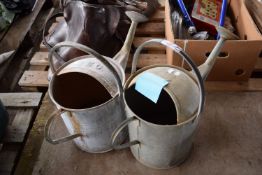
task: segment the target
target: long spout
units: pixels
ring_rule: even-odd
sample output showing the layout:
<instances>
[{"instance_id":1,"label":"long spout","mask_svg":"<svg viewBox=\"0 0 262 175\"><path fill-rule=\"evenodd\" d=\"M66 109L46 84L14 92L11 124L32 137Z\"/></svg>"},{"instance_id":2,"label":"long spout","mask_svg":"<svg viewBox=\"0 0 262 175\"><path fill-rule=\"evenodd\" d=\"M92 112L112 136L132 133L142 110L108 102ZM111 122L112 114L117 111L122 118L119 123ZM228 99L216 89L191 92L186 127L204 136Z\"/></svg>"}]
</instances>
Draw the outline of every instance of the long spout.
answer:
<instances>
[{"instance_id":1,"label":"long spout","mask_svg":"<svg viewBox=\"0 0 262 175\"><path fill-rule=\"evenodd\" d=\"M222 48L226 40L234 40L238 39L238 36L237 36L228 30L222 27L218 26L217 25L217 30L220 36L220 38L216 45L210 54L205 62L206 63L204 63L198 67L200 72L203 79L204 80L205 80L213 67Z\"/></svg>"},{"instance_id":2,"label":"long spout","mask_svg":"<svg viewBox=\"0 0 262 175\"><path fill-rule=\"evenodd\" d=\"M126 15L130 18L132 22L130 27L126 38L124 44L119 52L115 55L113 59L117 61L121 66L124 70L125 70L129 56L129 55L131 48L132 44L135 34L138 23L147 21L148 19L147 17L137 12L132 11L128 11L127 13L126 11Z\"/></svg>"}]
</instances>

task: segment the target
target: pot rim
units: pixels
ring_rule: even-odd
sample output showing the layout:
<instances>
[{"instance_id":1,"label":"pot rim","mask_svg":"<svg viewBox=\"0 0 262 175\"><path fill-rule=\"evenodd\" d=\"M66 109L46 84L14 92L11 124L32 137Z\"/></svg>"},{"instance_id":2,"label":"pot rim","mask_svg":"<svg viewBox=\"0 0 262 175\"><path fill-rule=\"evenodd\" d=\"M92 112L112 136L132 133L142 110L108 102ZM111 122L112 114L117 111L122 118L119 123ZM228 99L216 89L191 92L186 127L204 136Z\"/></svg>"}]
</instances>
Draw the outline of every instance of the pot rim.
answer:
<instances>
[{"instance_id":1,"label":"pot rim","mask_svg":"<svg viewBox=\"0 0 262 175\"><path fill-rule=\"evenodd\" d=\"M193 124L194 120L198 119L200 115L197 115L197 110L191 115L190 119L187 120L183 122L177 124L167 125L157 124L149 122L136 115L130 108L126 101L125 96L125 91L128 87L133 79L138 75L143 72L149 69L157 67L164 67L175 68L180 70L186 74L190 77L191 77L193 81L197 84L197 82L193 75L191 74L187 71L186 70L176 66L172 65L160 64L161 65L157 64L156 65L152 65L148 66L145 67L140 69L132 74L131 75L127 80L124 86L124 89L123 96L126 107L135 115L133 117L137 118L138 120L143 122L149 125L166 128L167 127L178 127L187 124L191 122L192 122ZM199 88L198 84L197 87ZM168 91L167 92L168 94Z\"/></svg>"}]
</instances>

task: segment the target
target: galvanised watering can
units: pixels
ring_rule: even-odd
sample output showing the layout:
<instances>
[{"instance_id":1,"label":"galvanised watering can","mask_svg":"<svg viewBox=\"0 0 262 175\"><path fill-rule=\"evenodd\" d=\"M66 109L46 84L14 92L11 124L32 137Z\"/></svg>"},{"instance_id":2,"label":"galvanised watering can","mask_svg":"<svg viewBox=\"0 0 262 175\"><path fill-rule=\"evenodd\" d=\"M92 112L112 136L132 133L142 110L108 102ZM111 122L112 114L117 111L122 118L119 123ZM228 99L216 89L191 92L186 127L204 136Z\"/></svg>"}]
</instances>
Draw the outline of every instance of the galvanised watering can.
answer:
<instances>
[{"instance_id":1,"label":"galvanised watering can","mask_svg":"<svg viewBox=\"0 0 262 175\"><path fill-rule=\"evenodd\" d=\"M100 153L108 151L112 149L110 138L113 131L126 117L125 116L122 85L125 80L125 74L124 70L126 66L135 32L138 23L149 20L145 16L139 13L130 11L125 13L133 20L124 44L122 48L113 59L101 55L87 46L71 42L62 42L55 45L51 50L49 54L50 66L54 73L51 77L49 88L49 96L58 109L58 111L51 116L46 125L45 132L45 137L47 141L53 144L57 144L68 141L73 139L77 146L82 150L93 153ZM62 47L69 47L77 49L91 55L82 56L71 60L67 62L57 70L55 70L52 59L55 51ZM66 126L68 131L71 135L63 138L55 139L51 138L50 128L54 120L57 116L61 116ZM121 142L125 139L126 135L124 132L119 138L119 142Z\"/></svg>"},{"instance_id":2,"label":"galvanised watering can","mask_svg":"<svg viewBox=\"0 0 262 175\"><path fill-rule=\"evenodd\" d=\"M89 54L93 56L93 58L80 57L69 61L59 68L54 74L49 85L49 97L58 109L48 120L45 127L45 138L49 143L56 144L62 143L70 140L74 140L75 144L84 151L92 153L101 153L106 152L112 149L110 142L110 136L114 129L124 120L125 116L123 98L123 92L122 81L114 65L110 64L105 58L86 46L75 44L71 45L67 42L67 46L71 46ZM55 119L60 116L61 116L70 135L62 138L54 139L51 136L51 125ZM110 75L110 83L106 79L94 77L90 75L94 70L99 70ZM92 64L87 60L95 58L99 60L99 64ZM126 133L122 133L118 141L121 142L126 138ZM112 85L107 88L103 87L107 83ZM53 47L58 49L58 46Z\"/></svg>"},{"instance_id":3,"label":"galvanised watering can","mask_svg":"<svg viewBox=\"0 0 262 175\"><path fill-rule=\"evenodd\" d=\"M188 156L192 147L193 136L197 127L200 116L204 106L205 96L204 81L212 68L221 49L225 41L231 39L238 39L236 36L224 28L218 27L217 29L221 37L213 50L205 62L202 66L197 67L190 57L177 45L163 39L154 39L147 41L138 47L134 55L132 67L132 74L124 85L124 96L127 118L114 132L111 139L111 143L115 149L121 149L130 147L133 154L136 159L143 164L149 167L160 169L166 169L178 165L184 161ZM192 70L192 72L179 67L171 65L154 65L146 67L136 71L137 60L142 49L147 45L158 43L172 49L186 61ZM140 77L149 73L168 82L163 88L157 103L154 103L140 93L136 91L135 87ZM119 145L115 141L121 132L128 125L130 142ZM150 87L146 90L150 91Z\"/></svg>"}]
</instances>

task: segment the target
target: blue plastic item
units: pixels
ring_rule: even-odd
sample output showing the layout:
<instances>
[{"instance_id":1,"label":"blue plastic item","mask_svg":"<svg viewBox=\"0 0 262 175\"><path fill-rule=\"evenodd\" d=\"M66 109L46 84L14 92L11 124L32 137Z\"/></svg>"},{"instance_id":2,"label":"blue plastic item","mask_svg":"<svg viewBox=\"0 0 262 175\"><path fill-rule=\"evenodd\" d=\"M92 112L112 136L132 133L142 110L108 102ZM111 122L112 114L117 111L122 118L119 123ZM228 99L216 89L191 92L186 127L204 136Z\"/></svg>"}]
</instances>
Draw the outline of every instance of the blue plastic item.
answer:
<instances>
[{"instance_id":1,"label":"blue plastic item","mask_svg":"<svg viewBox=\"0 0 262 175\"><path fill-rule=\"evenodd\" d=\"M136 82L135 89L135 90L139 92L146 97L155 103L157 103L158 100L161 92L164 86L168 85L168 81L154 74L147 72L145 72L139 76Z\"/></svg>"},{"instance_id":2,"label":"blue plastic item","mask_svg":"<svg viewBox=\"0 0 262 175\"><path fill-rule=\"evenodd\" d=\"M223 0L222 2L222 6L220 16L219 26L224 26L226 14L227 8L227 0ZM220 36L218 34L217 36L217 40L219 40Z\"/></svg>"},{"instance_id":3,"label":"blue plastic item","mask_svg":"<svg viewBox=\"0 0 262 175\"><path fill-rule=\"evenodd\" d=\"M183 1L184 0L177 0L177 2L182 13L185 21L185 23L189 28L188 30L190 34L196 33L196 28L187 10Z\"/></svg>"}]
</instances>

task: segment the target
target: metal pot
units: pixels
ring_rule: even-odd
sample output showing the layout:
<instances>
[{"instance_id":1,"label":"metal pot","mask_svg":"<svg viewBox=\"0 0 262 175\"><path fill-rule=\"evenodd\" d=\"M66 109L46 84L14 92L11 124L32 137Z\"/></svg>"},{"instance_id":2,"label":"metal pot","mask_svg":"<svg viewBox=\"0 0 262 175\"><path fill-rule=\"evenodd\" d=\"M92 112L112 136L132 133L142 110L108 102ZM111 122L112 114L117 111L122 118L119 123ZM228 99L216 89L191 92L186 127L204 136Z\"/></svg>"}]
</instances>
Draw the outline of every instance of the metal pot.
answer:
<instances>
[{"instance_id":1,"label":"metal pot","mask_svg":"<svg viewBox=\"0 0 262 175\"><path fill-rule=\"evenodd\" d=\"M108 59L98 54L98 53L91 49L79 44L63 43L56 45L50 53L52 57L53 52L60 47L68 46L76 48L91 55L71 60L58 69L53 75L49 85L49 96L58 109L49 119L47 122L45 130L45 137L47 141L53 144L57 144L74 139L74 141L79 148L85 151L93 153L100 153L108 151L112 149L110 142L110 136L114 129L124 120L125 116L123 98L123 92L122 83L123 77L121 77L122 73L115 65L114 60ZM50 135L50 128L53 121L57 116L61 116L66 126L68 131L72 135L62 138L56 139L52 139ZM124 132L119 138L119 142L121 142L125 139L126 135ZM107 74L106 78L101 75Z\"/></svg>"},{"instance_id":2,"label":"metal pot","mask_svg":"<svg viewBox=\"0 0 262 175\"><path fill-rule=\"evenodd\" d=\"M127 118L113 133L111 141L114 148L119 149L130 147L133 154L138 161L147 166L159 169L165 169L173 167L183 162L188 156L192 147L193 137L197 127L200 116L204 106L205 96L204 85L204 81L213 66L223 44L226 39L233 39L238 38L223 28L218 28L221 38L204 64L197 68L193 61L179 46L163 39L153 39L144 43L137 49L133 59L132 74L124 86L124 97L126 108ZM154 43L158 43L172 49L184 59L192 69L192 72L186 70L172 65L156 65L145 67L136 72L136 66L138 57L144 46ZM139 77L146 73L149 73L168 81L168 84L163 88L157 103L153 104L147 99L134 90L134 86L137 82ZM120 145L115 142L116 138L126 126L128 126L130 142ZM170 110L173 110L173 113L169 114Z\"/></svg>"},{"instance_id":3,"label":"metal pot","mask_svg":"<svg viewBox=\"0 0 262 175\"><path fill-rule=\"evenodd\" d=\"M149 20L143 15L136 12L126 12L127 16L132 20L131 26L128 33L124 44L121 50L112 58L102 56L92 49L86 46L77 43L69 42L62 42L55 45L51 50L49 54L50 65L51 69L54 73L51 77L52 78L49 85L49 96L58 109L56 113L51 116L46 125L45 132L45 137L47 141L53 144L61 143L73 139L77 146L85 151L95 153L100 153L108 151L112 149L110 142L110 137L115 128L126 118L125 115L123 97L123 89L122 84L125 80L125 75L124 70L126 66L135 32L138 23ZM69 47L78 49L90 55L79 57L69 61L56 70L54 65L53 56L60 47ZM51 138L49 133L51 124L56 116L62 116L64 122L68 130L71 135L66 137L55 140ZM122 142L125 138L127 134L123 133L119 138L119 142Z\"/></svg>"}]
</instances>

